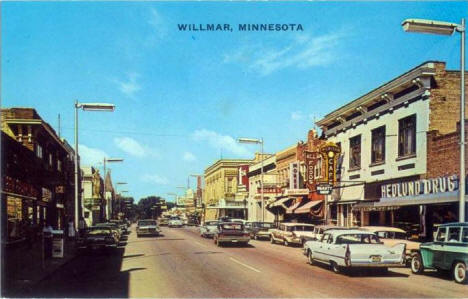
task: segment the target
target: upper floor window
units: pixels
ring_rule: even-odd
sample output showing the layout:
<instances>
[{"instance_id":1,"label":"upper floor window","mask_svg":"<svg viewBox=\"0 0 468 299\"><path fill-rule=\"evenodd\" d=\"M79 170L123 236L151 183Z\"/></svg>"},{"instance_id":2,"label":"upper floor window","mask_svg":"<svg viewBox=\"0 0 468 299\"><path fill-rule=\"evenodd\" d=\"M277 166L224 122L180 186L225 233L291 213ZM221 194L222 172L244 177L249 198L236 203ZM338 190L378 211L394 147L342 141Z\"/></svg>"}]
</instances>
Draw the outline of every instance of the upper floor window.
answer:
<instances>
[{"instance_id":1,"label":"upper floor window","mask_svg":"<svg viewBox=\"0 0 468 299\"><path fill-rule=\"evenodd\" d=\"M42 159L43 157L43 149L41 145L37 144L36 147L36 153L37 157Z\"/></svg>"},{"instance_id":2,"label":"upper floor window","mask_svg":"<svg viewBox=\"0 0 468 299\"><path fill-rule=\"evenodd\" d=\"M49 166L52 166L53 162L53 157L51 153L50 152L48 156L49 158Z\"/></svg>"},{"instance_id":3,"label":"upper floor window","mask_svg":"<svg viewBox=\"0 0 468 299\"><path fill-rule=\"evenodd\" d=\"M399 120L399 125L398 148L398 154L400 157L405 156L412 155L416 153L416 115L412 115L410 116Z\"/></svg>"},{"instance_id":4,"label":"upper floor window","mask_svg":"<svg viewBox=\"0 0 468 299\"><path fill-rule=\"evenodd\" d=\"M382 126L372 130L371 135L372 140L371 149L371 163L376 163L385 162L385 126Z\"/></svg>"},{"instance_id":5,"label":"upper floor window","mask_svg":"<svg viewBox=\"0 0 468 299\"><path fill-rule=\"evenodd\" d=\"M350 148L349 153L350 151L349 164L349 168L352 169L360 168L361 164L361 135L357 135L357 136L350 138Z\"/></svg>"},{"instance_id":6,"label":"upper floor window","mask_svg":"<svg viewBox=\"0 0 468 299\"><path fill-rule=\"evenodd\" d=\"M62 171L62 161L61 160L57 160L57 169L58 171Z\"/></svg>"}]
</instances>

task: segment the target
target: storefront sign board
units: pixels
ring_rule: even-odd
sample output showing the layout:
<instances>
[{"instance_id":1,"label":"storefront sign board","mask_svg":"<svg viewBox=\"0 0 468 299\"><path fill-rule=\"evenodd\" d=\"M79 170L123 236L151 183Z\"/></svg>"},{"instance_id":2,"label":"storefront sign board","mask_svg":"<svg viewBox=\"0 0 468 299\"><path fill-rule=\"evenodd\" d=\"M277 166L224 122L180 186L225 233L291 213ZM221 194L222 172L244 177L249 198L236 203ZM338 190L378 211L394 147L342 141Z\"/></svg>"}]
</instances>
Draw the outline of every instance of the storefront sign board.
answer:
<instances>
[{"instance_id":1,"label":"storefront sign board","mask_svg":"<svg viewBox=\"0 0 468 299\"><path fill-rule=\"evenodd\" d=\"M390 184L386 184L381 186L381 198L390 198L410 196L414 196L430 194L435 194L454 191L458 189L458 176L456 175L449 176L439 177L431 179L424 179L413 181L402 182Z\"/></svg>"},{"instance_id":2,"label":"storefront sign board","mask_svg":"<svg viewBox=\"0 0 468 299\"><path fill-rule=\"evenodd\" d=\"M337 161L341 152L341 148L332 142L328 142L321 146L319 150L322 157L325 162L326 167L325 176L325 181L329 184L333 185L336 181L336 171Z\"/></svg>"}]
</instances>

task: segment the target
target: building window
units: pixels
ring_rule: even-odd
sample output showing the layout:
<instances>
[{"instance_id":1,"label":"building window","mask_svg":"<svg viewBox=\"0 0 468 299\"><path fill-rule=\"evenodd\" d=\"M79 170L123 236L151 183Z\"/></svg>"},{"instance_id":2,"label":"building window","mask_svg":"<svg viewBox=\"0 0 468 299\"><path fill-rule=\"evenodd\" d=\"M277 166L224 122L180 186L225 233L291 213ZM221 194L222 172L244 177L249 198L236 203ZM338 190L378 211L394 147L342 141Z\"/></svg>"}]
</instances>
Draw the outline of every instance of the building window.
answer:
<instances>
[{"instance_id":1,"label":"building window","mask_svg":"<svg viewBox=\"0 0 468 299\"><path fill-rule=\"evenodd\" d=\"M381 163L385 162L385 126L382 126L372 130L371 135L372 139L371 150L371 163Z\"/></svg>"},{"instance_id":2,"label":"building window","mask_svg":"<svg viewBox=\"0 0 468 299\"><path fill-rule=\"evenodd\" d=\"M357 135L357 136L350 138L350 148L349 152L350 152L349 162L349 166L350 170L360 168L361 162L361 135Z\"/></svg>"},{"instance_id":3,"label":"building window","mask_svg":"<svg viewBox=\"0 0 468 299\"><path fill-rule=\"evenodd\" d=\"M57 169L58 171L62 171L62 161L61 160L57 160Z\"/></svg>"},{"instance_id":4,"label":"building window","mask_svg":"<svg viewBox=\"0 0 468 299\"><path fill-rule=\"evenodd\" d=\"M43 149L41 145L37 144L36 147L36 153L37 157L42 159L43 157Z\"/></svg>"},{"instance_id":5,"label":"building window","mask_svg":"<svg viewBox=\"0 0 468 299\"><path fill-rule=\"evenodd\" d=\"M410 116L399 120L399 124L398 153L400 157L411 155L414 155L416 152L416 115L412 115Z\"/></svg>"},{"instance_id":6,"label":"building window","mask_svg":"<svg viewBox=\"0 0 468 299\"><path fill-rule=\"evenodd\" d=\"M49 153L49 165L52 166L53 162L53 157L51 153Z\"/></svg>"}]
</instances>

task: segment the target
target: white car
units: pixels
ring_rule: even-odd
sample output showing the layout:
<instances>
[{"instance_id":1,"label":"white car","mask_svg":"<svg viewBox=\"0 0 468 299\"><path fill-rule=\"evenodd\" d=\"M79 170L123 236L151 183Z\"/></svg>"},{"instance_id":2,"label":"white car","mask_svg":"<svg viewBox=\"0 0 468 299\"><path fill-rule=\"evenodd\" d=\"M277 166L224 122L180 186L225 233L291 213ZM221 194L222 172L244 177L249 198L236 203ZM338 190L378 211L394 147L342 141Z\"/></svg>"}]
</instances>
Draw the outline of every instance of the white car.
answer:
<instances>
[{"instance_id":1,"label":"white car","mask_svg":"<svg viewBox=\"0 0 468 299\"><path fill-rule=\"evenodd\" d=\"M182 220L178 217L171 217L168 222L168 227L183 227L184 224Z\"/></svg>"},{"instance_id":2,"label":"white car","mask_svg":"<svg viewBox=\"0 0 468 299\"><path fill-rule=\"evenodd\" d=\"M200 226L200 236L205 237L213 237L215 232L216 232L219 221L206 221L205 223Z\"/></svg>"},{"instance_id":3,"label":"white car","mask_svg":"<svg viewBox=\"0 0 468 299\"><path fill-rule=\"evenodd\" d=\"M352 230L335 230L325 231L321 240L307 241L304 246L304 254L308 257L310 265L316 262L326 263L330 265L335 273L339 273L343 268L357 268L361 267L366 268L379 268L385 272L391 267L405 267L405 252L406 244L397 244L391 247L385 246L375 233L354 229Z\"/></svg>"}]
</instances>

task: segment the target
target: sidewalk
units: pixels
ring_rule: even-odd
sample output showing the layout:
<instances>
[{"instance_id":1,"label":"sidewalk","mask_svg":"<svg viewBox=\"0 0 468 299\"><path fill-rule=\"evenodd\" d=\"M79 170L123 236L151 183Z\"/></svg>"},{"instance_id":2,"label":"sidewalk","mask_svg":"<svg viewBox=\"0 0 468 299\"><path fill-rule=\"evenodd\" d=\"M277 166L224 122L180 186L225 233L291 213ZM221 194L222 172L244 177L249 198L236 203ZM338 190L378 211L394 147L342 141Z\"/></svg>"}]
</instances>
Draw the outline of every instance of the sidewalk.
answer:
<instances>
[{"instance_id":1,"label":"sidewalk","mask_svg":"<svg viewBox=\"0 0 468 299\"><path fill-rule=\"evenodd\" d=\"M1 297L20 297L24 294L28 294L29 289L54 272L59 268L73 259L78 255L73 241L66 240L64 246L64 258L46 258L43 266L42 263L41 242L39 241L33 244L32 248L28 249L26 245L15 249L6 249L4 253L5 259L3 262L2 283Z\"/></svg>"}]
</instances>

